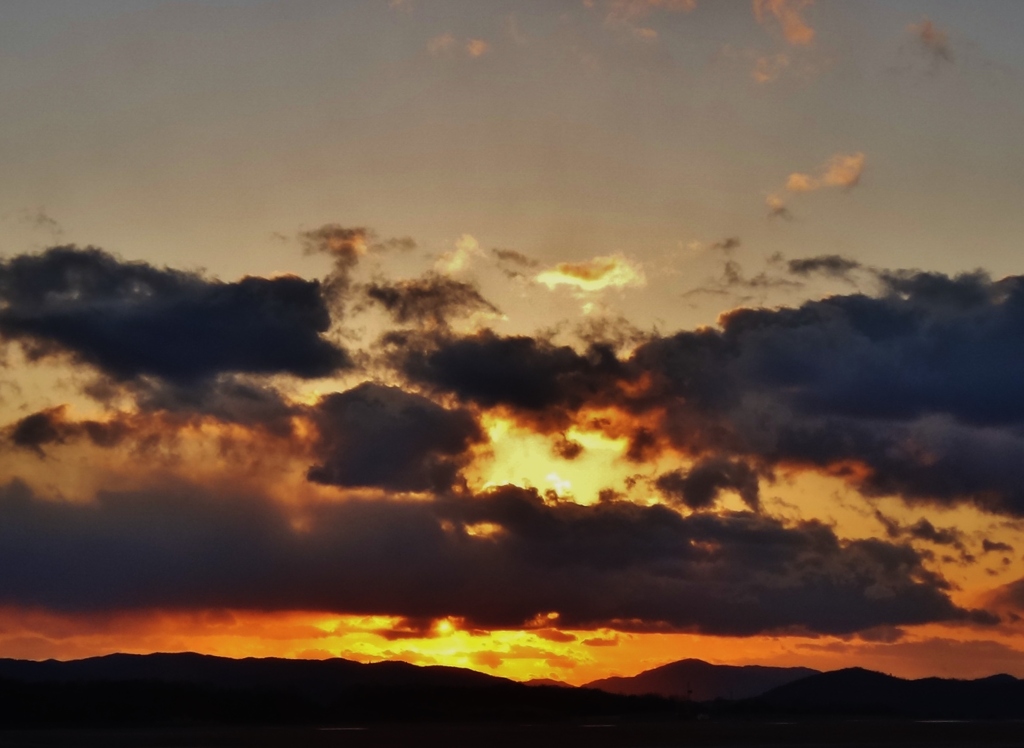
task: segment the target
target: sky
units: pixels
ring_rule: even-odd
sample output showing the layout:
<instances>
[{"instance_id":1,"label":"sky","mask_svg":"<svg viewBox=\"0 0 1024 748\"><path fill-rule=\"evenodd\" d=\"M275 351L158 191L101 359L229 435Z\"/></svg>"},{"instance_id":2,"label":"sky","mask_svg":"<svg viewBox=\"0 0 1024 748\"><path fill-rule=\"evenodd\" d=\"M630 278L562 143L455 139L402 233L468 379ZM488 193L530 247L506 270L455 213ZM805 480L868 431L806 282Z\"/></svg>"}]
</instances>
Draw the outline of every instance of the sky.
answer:
<instances>
[{"instance_id":1,"label":"sky","mask_svg":"<svg viewBox=\"0 0 1024 748\"><path fill-rule=\"evenodd\" d=\"M871 668L907 677L1024 674L1024 281L1019 245L1024 229L1024 5L1018 2L763 0L377 0L343 3L314 0L15 0L0 7L0 637L0 657L69 659L113 652L196 651L228 656L339 657L461 666L518 679L553 678L577 684L695 656L716 663Z\"/></svg>"}]
</instances>

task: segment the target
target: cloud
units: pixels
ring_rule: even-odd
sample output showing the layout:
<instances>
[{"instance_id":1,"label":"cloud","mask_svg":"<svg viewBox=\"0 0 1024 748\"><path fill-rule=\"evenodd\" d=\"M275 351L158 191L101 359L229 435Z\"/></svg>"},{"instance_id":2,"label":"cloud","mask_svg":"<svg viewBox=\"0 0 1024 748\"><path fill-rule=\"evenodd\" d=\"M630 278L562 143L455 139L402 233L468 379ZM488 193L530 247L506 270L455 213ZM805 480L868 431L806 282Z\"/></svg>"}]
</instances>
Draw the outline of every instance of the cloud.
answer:
<instances>
[{"instance_id":1,"label":"cloud","mask_svg":"<svg viewBox=\"0 0 1024 748\"><path fill-rule=\"evenodd\" d=\"M469 39L466 43L465 47L467 54L471 57L476 58L484 55L489 50L490 46L486 41L479 39Z\"/></svg>"},{"instance_id":2,"label":"cloud","mask_svg":"<svg viewBox=\"0 0 1024 748\"><path fill-rule=\"evenodd\" d=\"M774 194L769 194L766 198L765 202L768 209L767 218L771 219L778 218L785 220L793 220L793 215L784 202L780 197Z\"/></svg>"},{"instance_id":3,"label":"cloud","mask_svg":"<svg viewBox=\"0 0 1024 748\"><path fill-rule=\"evenodd\" d=\"M518 266L522 268L534 268L539 265L539 261L515 250L496 248L491 252L500 262Z\"/></svg>"},{"instance_id":4,"label":"cloud","mask_svg":"<svg viewBox=\"0 0 1024 748\"><path fill-rule=\"evenodd\" d=\"M320 503L302 508L298 524L289 508L255 497L210 496L195 486L168 486L149 492L106 492L85 504L41 500L19 483L0 488L0 603L63 612L196 609L295 610L393 615L408 619L408 634L430 620L454 615L476 628L518 628L556 611L561 629L678 630L735 635L796 629L831 634L936 621L967 621L972 614L949 601L946 582L922 568L920 556L909 547L876 540L842 541L829 527L812 521L790 525L749 513L681 516L666 508L611 501L592 506L547 503L533 491L506 486L482 495L418 500L378 499ZM486 538L467 533L465 527L487 522L503 530Z\"/></svg>"},{"instance_id":5,"label":"cloud","mask_svg":"<svg viewBox=\"0 0 1024 748\"><path fill-rule=\"evenodd\" d=\"M849 154L836 154L821 167L818 176L804 173L794 173L789 175L785 188L791 192L810 192L826 187L838 187L849 189L858 184L863 172L865 160L865 155L861 152Z\"/></svg>"},{"instance_id":6,"label":"cloud","mask_svg":"<svg viewBox=\"0 0 1024 748\"><path fill-rule=\"evenodd\" d=\"M430 54L436 55L449 51L455 47L456 40L453 34L446 32L431 38L427 44L427 49Z\"/></svg>"},{"instance_id":7,"label":"cloud","mask_svg":"<svg viewBox=\"0 0 1024 748\"><path fill-rule=\"evenodd\" d=\"M712 457L697 462L687 472L675 471L663 474L655 481L656 488L669 500L680 503L691 509L697 510L710 508L719 497L723 490L735 490L750 509L755 510L759 507L759 481L757 472L744 462Z\"/></svg>"},{"instance_id":8,"label":"cloud","mask_svg":"<svg viewBox=\"0 0 1024 748\"><path fill-rule=\"evenodd\" d=\"M751 73L755 81L762 84L773 82L786 70L790 67L791 61L790 56L782 52L777 54L761 56L757 58Z\"/></svg>"},{"instance_id":9,"label":"cloud","mask_svg":"<svg viewBox=\"0 0 1024 748\"><path fill-rule=\"evenodd\" d=\"M13 446L33 451L40 456L44 456L43 447L67 442L85 436L95 445L103 447L115 446L123 441L131 431L131 427L124 419L113 419L106 421L89 420L77 422L67 420L67 406L59 406L31 414L19 420L6 429L6 436Z\"/></svg>"},{"instance_id":10,"label":"cloud","mask_svg":"<svg viewBox=\"0 0 1024 748\"><path fill-rule=\"evenodd\" d=\"M755 17L758 23L766 25L771 21L778 23L784 37L789 44L800 46L807 46L813 43L815 36L815 31L807 23L803 16L803 11L814 4L814 0L753 0L753 9Z\"/></svg>"},{"instance_id":11,"label":"cloud","mask_svg":"<svg viewBox=\"0 0 1024 748\"><path fill-rule=\"evenodd\" d=\"M461 469L469 462L469 448L485 439L471 412L460 409L445 409L426 398L392 387L365 382L354 389L325 396L310 412L320 434L315 449L320 463L308 469L308 477L313 482L344 487L376 487L399 491L446 490L457 483Z\"/></svg>"},{"instance_id":12,"label":"cloud","mask_svg":"<svg viewBox=\"0 0 1024 748\"><path fill-rule=\"evenodd\" d=\"M318 282L291 276L272 278L246 277L230 284L194 273L154 267L145 263L123 261L99 249L70 246L53 247L38 255L19 255L0 262L0 337L21 342L32 359L65 354L120 382L150 376L183 386L231 373L260 374L289 374L304 378L324 377L351 365L347 352L323 337L332 322Z\"/></svg>"},{"instance_id":13,"label":"cloud","mask_svg":"<svg viewBox=\"0 0 1024 748\"><path fill-rule=\"evenodd\" d=\"M220 376L214 379L180 385L170 382L143 380L130 383L125 388L132 396L138 409L146 414L157 412L184 416L199 415L213 418L221 422L261 428L277 434L289 434L292 430L291 418L300 412L279 390L264 383L254 382L235 376ZM88 392L98 399L104 399L102 393Z\"/></svg>"},{"instance_id":14,"label":"cloud","mask_svg":"<svg viewBox=\"0 0 1024 748\"><path fill-rule=\"evenodd\" d=\"M510 249L495 248L491 250L501 271L509 278L514 279L526 278L526 271L537 268L540 264L538 260L518 251Z\"/></svg>"},{"instance_id":15,"label":"cloud","mask_svg":"<svg viewBox=\"0 0 1024 748\"><path fill-rule=\"evenodd\" d=\"M417 246L412 237L401 237L382 240L374 230L366 227L349 227L334 223L327 223L316 229L300 232L299 239L306 255L322 254L332 258L334 265L333 270L323 282L324 294L331 302L335 313L340 315L351 286L351 275L363 257L369 254L390 251L410 251Z\"/></svg>"},{"instance_id":16,"label":"cloud","mask_svg":"<svg viewBox=\"0 0 1024 748\"><path fill-rule=\"evenodd\" d=\"M974 562L974 557L967 552L965 545L965 535L955 527L937 528L926 518L919 518L917 522L909 525L903 524L892 518L886 516L881 511L876 509L874 514L876 519L882 524L888 537L892 539L911 539L929 542L937 545L953 547L960 552L962 561Z\"/></svg>"},{"instance_id":17,"label":"cloud","mask_svg":"<svg viewBox=\"0 0 1024 748\"><path fill-rule=\"evenodd\" d=\"M490 44L482 39L470 38L461 43L450 31L430 38L427 43L427 49L428 53L435 56L442 55L450 55L460 49L464 54L471 58L478 58L489 52Z\"/></svg>"},{"instance_id":18,"label":"cloud","mask_svg":"<svg viewBox=\"0 0 1024 748\"><path fill-rule=\"evenodd\" d=\"M1024 476L1017 464L1024 451L1016 426L1024 420L1024 406L1013 383L1024 373L1024 360L1009 342L1024 331L1024 317L1019 311L1024 288L1018 278L995 282L980 274L955 277L912 272L883 275L883 294L876 298L859 294L835 296L794 309L738 310L722 319L722 330L687 333L645 344L624 367L640 366L665 384L667 434L683 449L730 449L772 462L790 460L825 468L848 460L865 467L866 474L851 468L848 479L869 494L897 494L911 500L969 501L994 511L1024 514L1024 493L1018 487Z\"/></svg>"},{"instance_id":19,"label":"cloud","mask_svg":"<svg viewBox=\"0 0 1024 748\"><path fill-rule=\"evenodd\" d=\"M997 541L992 541L986 538L987 539L983 539L982 547L984 553L995 552L1011 553L1015 550L1012 546L1006 543Z\"/></svg>"},{"instance_id":20,"label":"cloud","mask_svg":"<svg viewBox=\"0 0 1024 748\"><path fill-rule=\"evenodd\" d=\"M601 256L586 261L575 263L560 263L551 269L542 271L534 279L552 289L561 285L568 286L582 292L594 292L609 288L642 287L647 283L642 267L620 254Z\"/></svg>"},{"instance_id":21,"label":"cloud","mask_svg":"<svg viewBox=\"0 0 1024 748\"><path fill-rule=\"evenodd\" d=\"M60 223L49 214L44 207L39 206L34 208L27 208L22 210L17 213L17 219L22 223L36 230L45 232L55 239L60 237L65 233L63 228Z\"/></svg>"},{"instance_id":22,"label":"cloud","mask_svg":"<svg viewBox=\"0 0 1024 748\"><path fill-rule=\"evenodd\" d=\"M418 278L400 281L379 280L365 286L365 293L370 300L382 306L390 315L393 321L399 324L413 322L438 326L446 326L450 317L463 316L478 312L499 313L497 308L483 297L475 285L433 273Z\"/></svg>"},{"instance_id":23,"label":"cloud","mask_svg":"<svg viewBox=\"0 0 1024 748\"><path fill-rule=\"evenodd\" d=\"M722 296L745 293L740 299L741 304L747 302L759 295L763 295L768 289L799 287L800 283L789 278L774 276L764 270L750 277L745 275L741 266L737 261L729 259L723 264L721 276L710 280L701 286L690 290L682 294L683 298L706 294Z\"/></svg>"},{"instance_id":24,"label":"cloud","mask_svg":"<svg viewBox=\"0 0 1024 748\"><path fill-rule=\"evenodd\" d=\"M821 274L832 277L846 279L854 271L862 268L861 263L850 258L834 254L790 260L787 264L789 272L793 274L805 277L815 274Z\"/></svg>"},{"instance_id":25,"label":"cloud","mask_svg":"<svg viewBox=\"0 0 1024 748\"><path fill-rule=\"evenodd\" d=\"M547 341L529 336L500 337L489 330L463 337L439 336L413 338L408 336L391 339L396 344L391 363L407 378L438 393L454 393L461 401L487 408L508 407L520 412L556 431L560 431L571 421L572 413L590 402L603 400L617 389L617 384L624 372L611 347L595 343L582 355L568 346L557 346Z\"/></svg>"},{"instance_id":26,"label":"cloud","mask_svg":"<svg viewBox=\"0 0 1024 748\"><path fill-rule=\"evenodd\" d=\"M918 24L912 24L907 27L907 32L912 35L920 51L930 60L933 70L943 63L953 63L954 56L946 33L934 25L932 21L926 18Z\"/></svg>"},{"instance_id":27,"label":"cloud","mask_svg":"<svg viewBox=\"0 0 1024 748\"><path fill-rule=\"evenodd\" d=\"M456 274L467 269L473 260L483 255L483 250L480 249L479 243L471 234L463 234L456 240L454 249L440 255L435 263L434 270L442 274Z\"/></svg>"},{"instance_id":28,"label":"cloud","mask_svg":"<svg viewBox=\"0 0 1024 748\"><path fill-rule=\"evenodd\" d=\"M183 428L220 424L240 425L248 430L285 438L294 437L294 419L302 414L301 409L288 401L275 389L227 377L187 386L179 386L162 382L142 381L117 390L116 395L129 394L134 398L134 410L118 410L107 403L108 411L100 418L77 420L71 417L68 404L44 409L22 418L2 429L2 434L11 446L35 452L39 457L46 457L50 449L85 442L100 448L116 448L125 445L136 451L144 451L172 440ZM228 442L221 440L220 448L225 449Z\"/></svg>"},{"instance_id":29,"label":"cloud","mask_svg":"<svg viewBox=\"0 0 1024 748\"><path fill-rule=\"evenodd\" d=\"M741 239L738 237L732 236L711 243L708 248L712 251L720 251L726 253L738 248L742 245Z\"/></svg>"},{"instance_id":30,"label":"cloud","mask_svg":"<svg viewBox=\"0 0 1024 748\"><path fill-rule=\"evenodd\" d=\"M1024 354L1017 343L1024 334L1024 277L994 281L982 272L952 277L916 271L875 272L880 293L835 295L793 307L738 309L723 316L718 327L648 337L623 359L612 346L593 345L583 353L531 337L500 337L492 333L430 338L415 344L405 339L393 363L412 383L484 408L505 407L546 431L565 431L581 409L616 410L626 419L643 419L635 458L642 459L668 447L686 455L741 459L757 467L783 466L835 475L869 496L899 496L910 503L971 504L990 512L1024 517L1024 403L1019 384L1024 378Z\"/></svg>"}]
</instances>

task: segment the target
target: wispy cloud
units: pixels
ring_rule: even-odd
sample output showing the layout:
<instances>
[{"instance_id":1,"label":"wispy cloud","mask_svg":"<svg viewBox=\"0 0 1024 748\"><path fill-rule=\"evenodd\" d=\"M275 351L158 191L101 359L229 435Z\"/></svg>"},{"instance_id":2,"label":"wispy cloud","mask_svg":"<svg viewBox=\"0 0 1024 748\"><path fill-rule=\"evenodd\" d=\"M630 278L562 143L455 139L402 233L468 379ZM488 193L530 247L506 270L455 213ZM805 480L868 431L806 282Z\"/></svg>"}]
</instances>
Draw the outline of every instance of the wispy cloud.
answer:
<instances>
[{"instance_id":1,"label":"wispy cloud","mask_svg":"<svg viewBox=\"0 0 1024 748\"><path fill-rule=\"evenodd\" d=\"M763 84L775 81L785 70L789 68L791 61L789 56L785 53L777 53L777 54L761 56L756 59L752 72L752 75L755 81Z\"/></svg>"},{"instance_id":2,"label":"wispy cloud","mask_svg":"<svg viewBox=\"0 0 1024 748\"><path fill-rule=\"evenodd\" d=\"M951 63L955 59L950 45L947 33L939 28L929 19L925 18L918 24L912 24L907 27L907 31L915 39L917 48L930 59L933 68L944 63Z\"/></svg>"},{"instance_id":3,"label":"wispy cloud","mask_svg":"<svg viewBox=\"0 0 1024 748\"><path fill-rule=\"evenodd\" d=\"M484 39L470 38L460 42L450 31L431 38L427 43L427 51L432 55L448 55L462 52L472 58L478 58L490 51L490 44Z\"/></svg>"},{"instance_id":4,"label":"wispy cloud","mask_svg":"<svg viewBox=\"0 0 1024 748\"><path fill-rule=\"evenodd\" d=\"M447 32L431 38L427 44L427 49L429 53L435 55L452 50L456 44L456 40L453 34Z\"/></svg>"},{"instance_id":5,"label":"wispy cloud","mask_svg":"<svg viewBox=\"0 0 1024 748\"><path fill-rule=\"evenodd\" d=\"M490 45L486 41L479 39L469 39L465 45L465 49L468 55L475 58L480 57L489 51Z\"/></svg>"},{"instance_id":6,"label":"wispy cloud","mask_svg":"<svg viewBox=\"0 0 1024 748\"><path fill-rule=\"evenodd\" d=\"M753 0L753 9L755 17L760 24L777 23L781 29L783 36L789 44L800 46L807 46L813 43L815 36L815 31L806 21L803 15L804 9L814 4L814 0Z\"/></svg>"},{"instance_id":7,"label":"wispy cloud","mask_svg":"<svg viewBox=\"0 0 1024 748\"><path fill-rule=\"evenodd\" d=\"M768 210L767 217L770 219L778 218L786 220L793 220L793 215L786 205L785 201L780 197L773 193L766 197L765 203Z\"/></svg>"},{"instance_id":8,"label":"wispy cloud","mask_svg":"<svg viewBox=\"0 0 1024 748\"><path fill-rule=\"evenodd\" d=\"M826 187L837 187L849 189L857 185L862 177L865 161L865 154L860 152L849 154L836 154L821 167L817 175L799 172L790 174L787 180L786 189L792 192L810 192Z\"/></svg>"}]
</instances>

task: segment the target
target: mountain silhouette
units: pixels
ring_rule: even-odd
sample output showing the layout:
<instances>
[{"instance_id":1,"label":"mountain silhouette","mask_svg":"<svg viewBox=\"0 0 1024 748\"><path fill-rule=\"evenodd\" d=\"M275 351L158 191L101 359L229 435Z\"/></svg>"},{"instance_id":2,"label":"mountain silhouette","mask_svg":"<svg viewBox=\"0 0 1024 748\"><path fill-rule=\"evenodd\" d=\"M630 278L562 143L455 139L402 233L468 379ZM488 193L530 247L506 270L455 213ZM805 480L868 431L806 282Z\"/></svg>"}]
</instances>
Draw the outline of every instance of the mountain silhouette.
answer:
<instances>
[{"instance_id":1,"label":"mountain silhouette","mask_svg":"<svg viewBox=\"0 0 1024 748\"><path fill-rule=\"evenodd\" d=\"M142 655L115 654L72 661L49 660L40 662L8 659L0 659L0 679L31 683L106 682L142 681L196 685L221 689L274 690L296 694L321 702L328 702L355 687L407 687L476 688L514 683L510 680L466 669L441 666L419 666L397 661L386 661L366 664L340 658L313 660L274 658L253 658L235 659L190 653L159 653Z\"/></svg>"},{"instance_id":2,"label":"mountain silhouette","mask_svg":"<svg viewBox=\"0 0 1024 748\"><path fill-rule=\"evenodd\" d=\"M779 686L819 673L819 671L801 667L784 668L780 667L714 665L698 659L686 659L645 671L631 677L610 677L589 682L585 686L612 693L628 695L657 694L664 697L687 698L697 701L708 701L719 699L739 700L757 696Z\"/></svg>"},{"instance_id":3,"label":"mountain silhouette","mask_svg":"<svg viewBox=\"0 0 1024 748\"><path fill-rule=\"evenodd\" d=\"M860 668L851 668L815 675L783 685L764 694L755 700L770 710L805 713L885 716L942 719L1024 719L1024 682L1010 675L1000 674L974 680L943 679L936 677L908 680Z\"/></svg>"},{"instance_id":4,"label":"mountain silhouette","mask_svg":"<svg viewBox=\"0 0 1024 748\"><path fill-rule=\"evenodd\" d=\"M174 726L204 724L295 725L409 722L537 722L592 717L626 719L676 717L686 712L685 705L657 697L622 696L594 690L545 685L532 686L466 669L436 666L422 667L400 662L359 663L347 660L230 659L189 653L138 655L118 654L69 662L0 660L0 727L77 727Z\"/></svg>"}]
</instances>

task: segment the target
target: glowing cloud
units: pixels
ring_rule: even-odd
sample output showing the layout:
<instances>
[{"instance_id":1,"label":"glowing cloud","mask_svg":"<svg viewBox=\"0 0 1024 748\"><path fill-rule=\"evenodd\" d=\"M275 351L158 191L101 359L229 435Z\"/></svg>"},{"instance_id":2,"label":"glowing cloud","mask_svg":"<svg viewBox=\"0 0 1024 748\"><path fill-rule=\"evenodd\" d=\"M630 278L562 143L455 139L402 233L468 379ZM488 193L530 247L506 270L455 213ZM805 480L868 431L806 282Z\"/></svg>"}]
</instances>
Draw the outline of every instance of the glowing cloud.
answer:
<instances>
[{"instance_id":1,"label":"glowing cloud","mask_svg":"<svg viewBox=\"0 0 1024 748\"><path fill-rule=\"evenodd\" d=\"M753 10L758 23L764 25L773 19L779 23L784 37L791 45L806 46L812 44L816 33L806 22L802 15L803 9L813 4L815 0L753 0Z\"/></svg>"},{"instance_id":2,"label":"glowing cloud","mask_svg":"<svg viewBox=\"0 0 1024 748\"><path fill-rule=\"evenodd\" d=\"M472 57L476 58L485 54L489 49L489 45L486 41L478 39L469 39L465 46L466 52Z\"/></svg>"},{"instance_id":3,"label":"glowing cloud","mask_svg":"<svg viewBox=\"0 0 1024 748\"><path fill-rule=\"evenodd\" d=\"M444 274L450 274L457 273L466 269L474 258L483 254L478 242L471 234L462 234L456 242L454 249L441 255L435 263L435 270Z\"/></svg>"},{"instance_id":4,"label":"glowing cloud","mask_svg":"<svg viewBox=\"0 0 1024 748\"><path fill-rule=\"evenodd\" d=\"M786 189L792 192L810 192L826 187L839 187L848 189L857 185L862 175L866 156L860 152L850 154L836 154L827 163L823 165L818 176L805 173L794 173L789 176L786 185Z\"/></svg>"},{"instance_id":5,"label":"glowing cloud","mask_svg":"<svg viewBox=\"0 0 1024 748\"><path fill-rule=\"evenodd\" d=\"M573 287L580 291L595 292L608 288L643 287L646 283L646 278L640 265L619 254L607 256L599 256L587 261L575 263L560 263L553 268L539 273L534 279L552 289L561 285Z\"/></svg>"}]
</instances>

